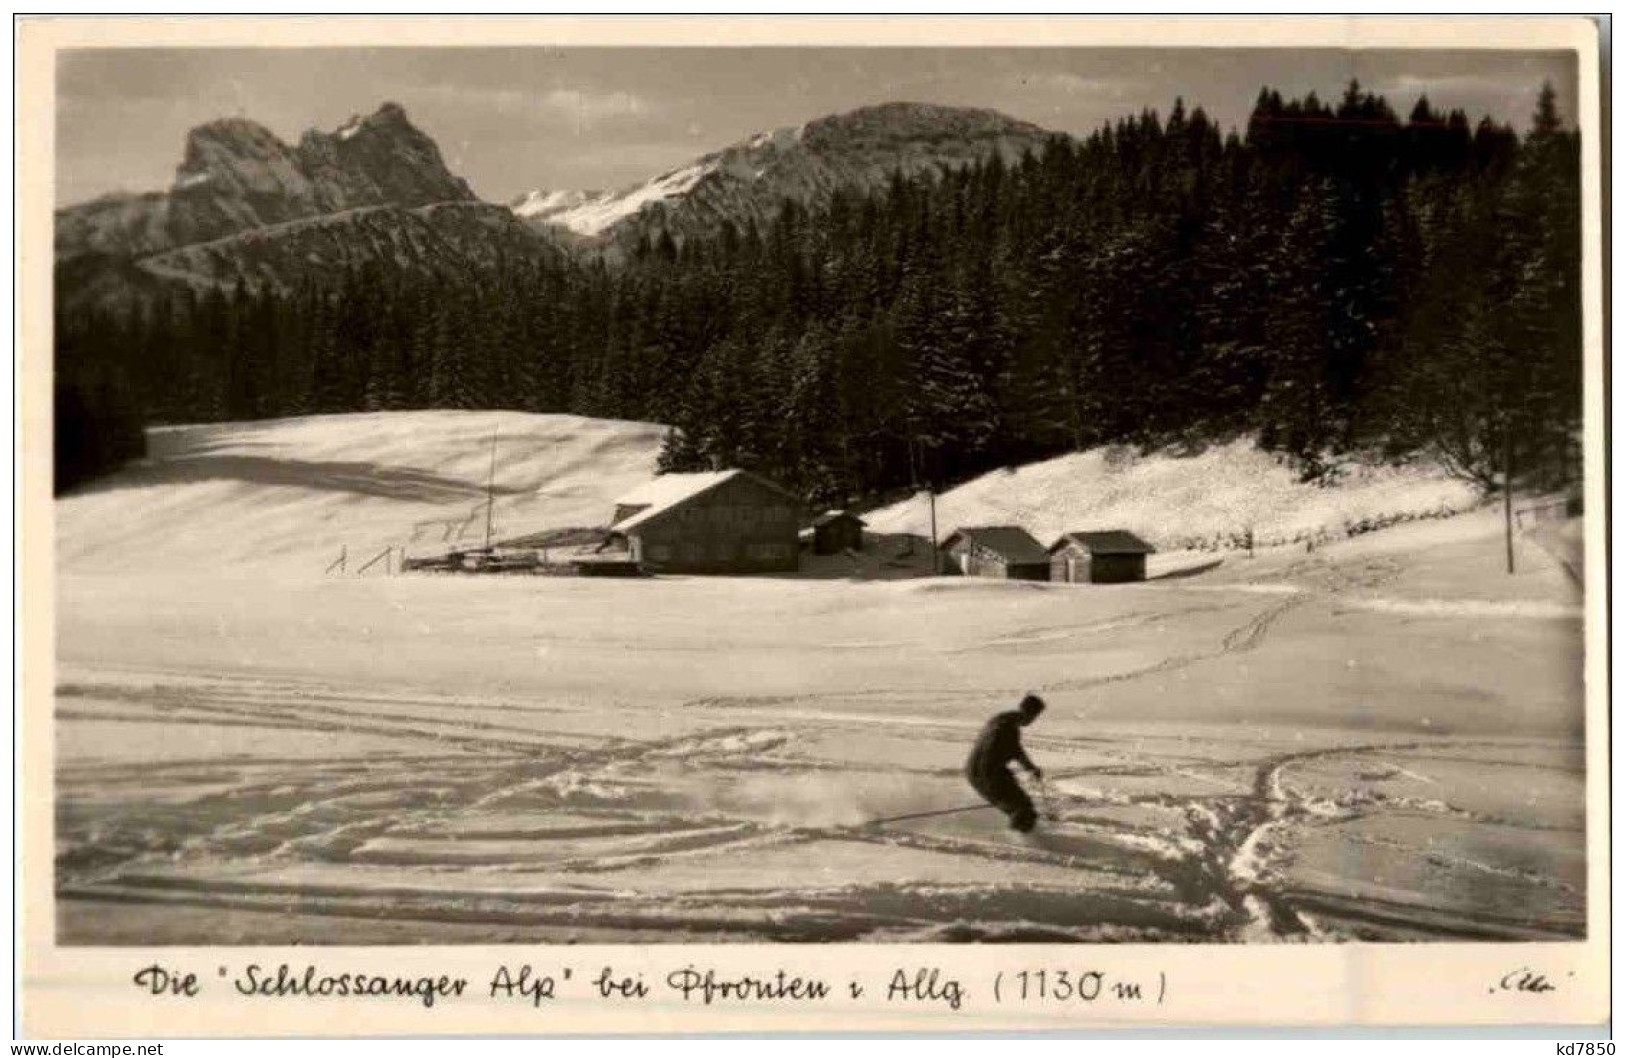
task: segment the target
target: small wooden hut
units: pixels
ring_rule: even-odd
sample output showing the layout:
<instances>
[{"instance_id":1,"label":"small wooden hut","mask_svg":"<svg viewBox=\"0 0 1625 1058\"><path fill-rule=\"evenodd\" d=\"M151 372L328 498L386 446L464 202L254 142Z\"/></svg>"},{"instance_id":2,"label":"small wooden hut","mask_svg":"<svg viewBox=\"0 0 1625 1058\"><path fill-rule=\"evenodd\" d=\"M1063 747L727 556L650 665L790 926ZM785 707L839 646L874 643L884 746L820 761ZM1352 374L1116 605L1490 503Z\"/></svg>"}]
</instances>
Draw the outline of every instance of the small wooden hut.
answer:
<instances>
[{"instance_id":1,"label":"small wooden hut","mask_svg":"<svg viewBox=\"0 0 1625 1058\"><path fill-rule=\"evenodd\" d=\"M1078 583L1124 583L1146 580L1146 555L1156 552L1154 547L1134 534L1124 530L1080 531L1065 533L1049 548L1050 580Z\"/></svg>"},{"instance_id":2,"label":"small wooden hut","mask_svg":"<svg viewBox=\"0 0 1625 1058\"><path fill-rule=\"evenodd\" d=\"M863 547L863 530L866 524L859 516L843 510L829 510L815 518L811 524L812 550L816 555L833 555L845 550L861 551Z\"/></svg>"},{"instance_id":3,"label":"small wooden hut","mask_svg":"<svg viewBox=\"0 0 1625 1058\"><path fill-rule=\"evenodd\" d=\"M1040 581L1048 580L1050 575L1049 558L1040 543L1019 526L959 527L944 541L942 548L949 571L969 576Z\"/></svg>"}]
</instances>

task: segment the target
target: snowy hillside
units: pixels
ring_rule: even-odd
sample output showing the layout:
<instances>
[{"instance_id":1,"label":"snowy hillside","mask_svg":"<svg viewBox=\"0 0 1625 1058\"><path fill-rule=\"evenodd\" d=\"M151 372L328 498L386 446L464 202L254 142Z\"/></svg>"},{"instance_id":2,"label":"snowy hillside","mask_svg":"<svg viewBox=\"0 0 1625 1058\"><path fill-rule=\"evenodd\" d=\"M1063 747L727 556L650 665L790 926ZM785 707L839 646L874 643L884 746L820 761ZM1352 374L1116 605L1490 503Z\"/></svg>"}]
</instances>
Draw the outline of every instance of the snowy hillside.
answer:
<instances>
[{"instance_id":1,"label":"snowy hillside","mask_svg":"<svg viewBox=\"0 0 1625 1058\"><path fill-rule=\"evenodd\" d=\"M484 541L484 497L494 432L497 437L495 532L499 540L550 528L603 524L615 498L651 476L665 427L654 424L503 412L423 411L320 416L259 422L157 428L150 433L151 458L61 500L57 506L59 559L64 569L92 571L273 566L319 572L345 547L356 562L393 543L417 555ZM959 525L1020 523L1046 544L1066 530L1127 527L1166 550L1237 545L1251 525L1260 548L1314 535L1338 538L1348 523L1434 515L1468 509L1477 503L1473 490L1430 468L1363 468L1332 489L1302 484L1289 468L1244 440L1185 457L1101 449L986 475L938 497L938 525L942 535ZM921 497L866 515L872 534L929 533L928 508Z\"/></svg>"},{"instance_id":2,"label":"snowy hillside","mask_svg":"<svg viewBox=\"0 0 1625 1058\"><path fill-rule=\"evenodd\" d=\"M1117 528L1132 530L1164 550L1240 545L1251 527L1258 547L1315 537L1342 538L1348 525L1459 512L1477 505L1475 490L1432 467L1363 467L1350 470L1338 486L1329 488L1302 483L1290 468L1244 438L1185 457L1163 453L1141 456L1128 449L1097 449L985 475L937 497L937 520L942 535L961 525L1020 524L1046 545L1066 531ZM864 516L873 531L927 533L929 509L921 496Z\"/></svg>"},{"instance_id":3,"label":"snowy hillside","mask_svg":"<svg viewBox=\"0 0 1625 1058\"><path fill-rule=\"evenodd\" d=\"M614 498L651 476L664 427L652 424L506 412L423 411L320 416L259 422L158 428L149 434L151 458L57 502L57 557L62 569L91 571L276 566L318 574L343 546L357 562L393 543L415 554L482 542L492 435L496 434L495 527L499 537L561 526L601 524Z\"/></svg>"}]
</instances>

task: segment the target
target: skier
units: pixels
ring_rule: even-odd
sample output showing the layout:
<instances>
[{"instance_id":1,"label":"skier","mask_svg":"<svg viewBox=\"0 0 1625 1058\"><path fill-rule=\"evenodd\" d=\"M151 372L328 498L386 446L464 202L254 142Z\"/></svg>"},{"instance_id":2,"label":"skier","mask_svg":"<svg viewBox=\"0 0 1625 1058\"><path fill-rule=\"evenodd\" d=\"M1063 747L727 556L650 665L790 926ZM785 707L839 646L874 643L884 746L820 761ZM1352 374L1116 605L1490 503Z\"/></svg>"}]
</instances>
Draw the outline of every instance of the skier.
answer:
<instances>
[{"instance_id":1,"label":"skier","mask_svg":"<svg viewBox=\"0 0 1625 1058\"><path fill-rule=\"evenodd\" d=\"M971 786L991 804L1005 812L1013 829L1022 833L1030 832L1037 823L1038 814L1032 800L1010 772L1010 763L1018 763L1036 779L1043 777L1041 771L1028 757L1021 746L1020 729L1032 723L1045 709L1045 701L1030 692L1020 702L1017 710L1002 712L991 718L982 729L966 764L966 774Z\"/></svg>"}]
</instances>

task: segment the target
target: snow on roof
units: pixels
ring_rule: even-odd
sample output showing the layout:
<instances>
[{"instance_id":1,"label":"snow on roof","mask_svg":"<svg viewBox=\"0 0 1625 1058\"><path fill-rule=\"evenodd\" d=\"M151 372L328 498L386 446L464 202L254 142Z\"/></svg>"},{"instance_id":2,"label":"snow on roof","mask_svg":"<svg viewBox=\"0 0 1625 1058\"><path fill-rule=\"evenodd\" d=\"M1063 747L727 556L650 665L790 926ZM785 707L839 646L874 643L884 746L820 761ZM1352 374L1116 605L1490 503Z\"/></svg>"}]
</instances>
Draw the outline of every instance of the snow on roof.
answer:
<instances>
[{"instance_id":1,"label":"snow on roof","mask_svg":"<svg viewBox=\"0 0 1625 1058\"><path fill-rule=\"evenodd\" d=\"M1064 533L1049 550L1053 552L1069 541L1075 542L1094 554L1148 554L1156 552L1154 547L1131 532L1124 530L1106 530L1102 531L1076 531Z\"/></svg>"},{"instance_id":2,"label":"snow on roof","mask_svg":"<svg viewBox=\"0 0 1625 1058\"><path fill-rule=\"evenodd\" d=\"M625 531L636 527L679 504L737 476L748 475L775 489L790 495L788 490L739 468L719 471L663 474L616 500L618 506L637 506L643 508L626 519L613 525L615 531Z\"/></svg>"},{"instance_id":3,"label":"snow on roof","mask_svg":"<svg viewBox=\"0 0 1625 1058\"><path fill-rule=\"evenodd\" d=\"M811 526L820 527L841 519L850 519L862 527L867 524L863 519L848 511L836 509L827 511L813 519Z\"/></svg>"},{"instance_id":4,"label":"snow on roof","mask_svg":"<svg viewBox=\"0 0 1625 1058\"><path fill-rule=\"evenodd\" d=\"M949 546L956 537L963 537L972 542L996 553L1009 562L1019 564L1048 562L1048 553L1026 530L1018 526L966 527L956 529L944 543Z\"/></svg>"}]
</instances>

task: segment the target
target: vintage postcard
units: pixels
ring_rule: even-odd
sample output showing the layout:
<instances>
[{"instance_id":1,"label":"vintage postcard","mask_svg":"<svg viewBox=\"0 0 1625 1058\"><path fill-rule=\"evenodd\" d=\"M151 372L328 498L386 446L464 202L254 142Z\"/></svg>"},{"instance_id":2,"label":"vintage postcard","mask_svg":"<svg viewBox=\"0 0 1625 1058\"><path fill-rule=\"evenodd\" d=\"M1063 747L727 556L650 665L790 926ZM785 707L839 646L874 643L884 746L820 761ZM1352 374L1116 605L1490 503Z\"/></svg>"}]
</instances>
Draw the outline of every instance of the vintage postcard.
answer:
<instances>
[{"instance_id":1,"label":"vintage postcard","mask_svg":"<svg viewBox=\"0 0 1625 1058\"><path fill-rule=\"evenodd\" d=\"M245 19L24 19L18 30L23 591L19 878L22 1031L39 1038L378 1035L738 1031L1075 1031L1152 1025L1598 1025L1608 1018L1607 651L1598 37L1583 18L639 18Z\"/></svg>"}]
</instances>

